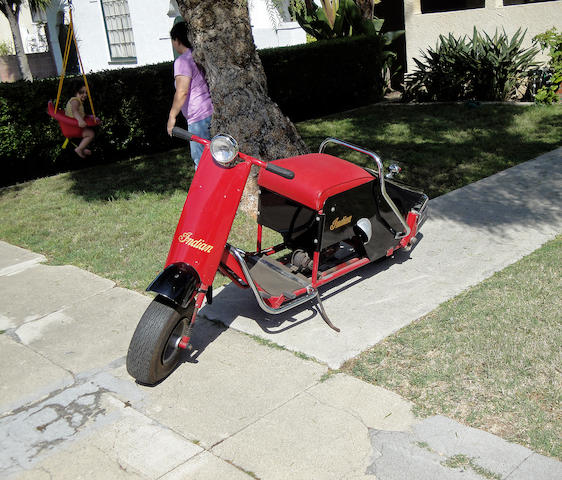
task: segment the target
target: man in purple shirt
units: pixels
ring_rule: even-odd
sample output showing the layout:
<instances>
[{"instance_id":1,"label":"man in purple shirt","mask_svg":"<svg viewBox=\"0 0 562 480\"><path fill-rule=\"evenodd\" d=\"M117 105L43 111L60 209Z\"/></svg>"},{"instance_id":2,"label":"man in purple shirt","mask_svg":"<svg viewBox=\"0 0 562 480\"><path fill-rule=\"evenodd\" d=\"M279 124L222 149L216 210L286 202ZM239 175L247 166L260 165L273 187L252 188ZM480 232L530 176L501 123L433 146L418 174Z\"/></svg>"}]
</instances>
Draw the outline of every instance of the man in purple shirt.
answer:
<instances>
[{"instance_id":1,"label":"man in purple shirt","mask_svg":"<svg viewBox=\"0 0 562 480\"><path fill-rule=\"evenodd\" d=\"M187 26L185 22L175 24L170 33L173 47L180 55L174 62L175 93L169 115L167 126L168 135L172 135L172 130L176 123L176 118L180 111L187 120L189 132L206 139L210 139L210 126L213 110L209 89L203 73L193 60L192 56L191 45L187 37ZM196 142L190 142L191 155L196 169L203 152L204 146Z\"/></svg>"}]
</instances>

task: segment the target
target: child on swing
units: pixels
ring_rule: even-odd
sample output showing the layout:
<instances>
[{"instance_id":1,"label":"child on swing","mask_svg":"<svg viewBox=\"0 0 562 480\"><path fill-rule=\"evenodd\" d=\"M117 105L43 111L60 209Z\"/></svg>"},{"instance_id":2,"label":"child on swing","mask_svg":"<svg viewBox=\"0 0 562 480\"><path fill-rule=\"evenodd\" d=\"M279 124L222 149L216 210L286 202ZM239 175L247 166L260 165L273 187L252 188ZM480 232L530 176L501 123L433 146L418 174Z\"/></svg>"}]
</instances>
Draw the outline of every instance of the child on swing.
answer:
<instances>
[{"instance_id":1,"label":"child on swing","mask_svg":"<svg viewBox=\"0 0 562 480\"><path fill-rule=\"evenodd\" d=\"M91 155L92 151L86 148L93 140L95 136L95 133L93 129L87 126L85 119L84 101L86 100L87 92L84 82L78 81L73 86L73 91L75 94L68 102L65 109L65 114L69 117L74 118L78 121L78 125L82 128L82 139L80 143L74 150L78 156L84 159L87 155Z\"/></svg>"}]
</instances>

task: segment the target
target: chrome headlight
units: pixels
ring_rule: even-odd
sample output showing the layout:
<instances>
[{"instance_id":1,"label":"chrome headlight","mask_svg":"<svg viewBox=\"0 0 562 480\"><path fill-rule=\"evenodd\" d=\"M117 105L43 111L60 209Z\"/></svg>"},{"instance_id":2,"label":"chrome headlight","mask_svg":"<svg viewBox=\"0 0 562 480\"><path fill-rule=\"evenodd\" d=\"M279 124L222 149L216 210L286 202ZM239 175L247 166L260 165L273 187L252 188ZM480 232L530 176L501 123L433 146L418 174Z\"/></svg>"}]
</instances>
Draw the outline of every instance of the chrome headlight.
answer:
<instances>
[{"instance_id":1,"label":"chrome headlight","mask_svg":"<svg viewBox=\"0 0 562 480\"><path fill-rule=\"evenodd\" d=\"M233 166L239 151L238 145L235 139L229 135L225 134L219 134L212 138L210 145L210 150L213 158L219 165L227 167Z\"/></svg>"}]
</instances>

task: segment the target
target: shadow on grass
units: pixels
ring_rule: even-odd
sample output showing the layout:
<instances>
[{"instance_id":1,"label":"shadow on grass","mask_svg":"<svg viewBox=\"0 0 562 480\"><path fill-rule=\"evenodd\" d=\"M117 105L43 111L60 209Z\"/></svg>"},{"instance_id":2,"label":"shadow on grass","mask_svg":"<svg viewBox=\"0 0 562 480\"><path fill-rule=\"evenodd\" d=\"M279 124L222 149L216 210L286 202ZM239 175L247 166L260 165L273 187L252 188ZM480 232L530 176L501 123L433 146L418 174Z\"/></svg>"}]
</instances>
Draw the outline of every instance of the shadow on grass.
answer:
<instances>
[{"instance_id":1,"label":"shadow on grass","mask_svg":"<svg viewBox=\"0 0 562 480\"><path fill-rule=\"evenodd\" d=\"M193 164L186 149L177 149L167 152L159 153L107 165L70 172L73 183L71 192L82 197L88 201L103 201L130 198L136 194L143 193L153 193L161 195L170 195L177 189L187 192L194 173Z\"/></svg>"},{"instance_id":2,"label":"shadow on grass","mask_svg":"<svg viewBox=\"0 0 562 480\"><path fill-rule=\"evenodd\" d=\"M405 182L421 188L432 198L533 158L558 146L562 137L562 108L545 109L507 105L486 105L475 109L460 105L382 105L369 107L319 120L315 123L302 123L300 129L306 142L314 151L326 136L333 136L350 141L378 153L386 165L398 162L405 168L402 177ZM369 158L334 148L330 150L362 165L371 166Z\"/></svg>"}]
</instances>

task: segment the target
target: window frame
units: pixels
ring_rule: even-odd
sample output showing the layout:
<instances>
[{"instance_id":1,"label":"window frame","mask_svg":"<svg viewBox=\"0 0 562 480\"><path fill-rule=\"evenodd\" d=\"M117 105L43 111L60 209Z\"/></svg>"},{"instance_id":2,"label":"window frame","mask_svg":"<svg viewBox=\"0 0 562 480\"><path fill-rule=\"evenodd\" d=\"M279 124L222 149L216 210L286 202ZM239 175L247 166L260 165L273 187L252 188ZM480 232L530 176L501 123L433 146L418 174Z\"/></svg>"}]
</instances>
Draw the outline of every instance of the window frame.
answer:
<instances>
[{"instance_id":1,"label":"window frame","mask_svg":"<svg viewBox=\"0 0 562 480\"><path fill-rule=\"evenodd\" d=\"M126 63L136 64L137 62L136 43L134 37L134 33L132 25L130 10L128 0L100 0L100 3L104 25L108 49L109 50L110 64L128 64ZM105 2L118 3L123 3L126 7L127 13L119 15L119 17L128 16L130 26L126 28L116 29L109 30L108 25L108 16L112 16L106 14L106 10L107 6L103 6ZM130 30L131 42L119 42L112 43L110 35L110 32L124 32ZM115 48L123 46L128 49L128 45L132 45L132 49L134 50L134 55L122 56L115 56L113 53Z\"/></svg>"}]
</instances>

